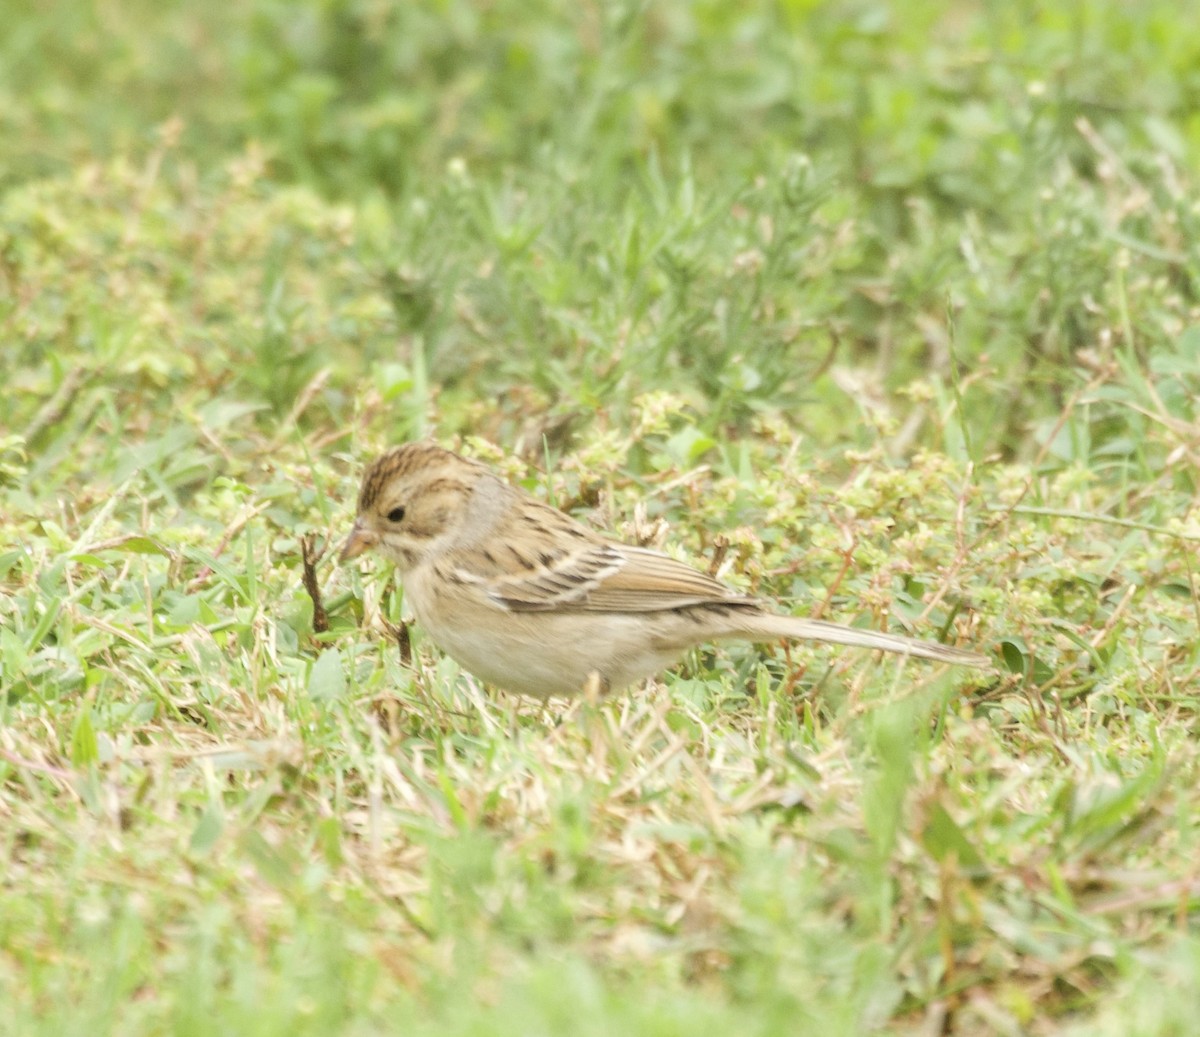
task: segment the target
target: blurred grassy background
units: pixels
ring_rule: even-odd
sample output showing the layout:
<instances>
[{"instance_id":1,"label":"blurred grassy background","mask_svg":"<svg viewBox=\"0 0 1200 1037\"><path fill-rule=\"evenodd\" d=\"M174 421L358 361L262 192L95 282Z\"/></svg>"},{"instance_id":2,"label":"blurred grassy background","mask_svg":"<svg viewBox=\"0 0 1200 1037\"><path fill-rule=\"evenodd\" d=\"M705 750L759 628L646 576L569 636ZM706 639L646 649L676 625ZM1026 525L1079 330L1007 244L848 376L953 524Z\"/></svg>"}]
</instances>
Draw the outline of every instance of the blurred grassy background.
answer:
<instances>
[{"instance_id":1,"label":"blurred grassy background","mask_svg":"<svg viewBox=\"0 0 1200 1037\"><path fill-rule=\"evenodd\" d=\"M0 985L11 1033L728 1032L926 1033L1185 1033L1196 1004L1197 616L1198 197L1200 40L1184 0L989 3L875 0L609 3L327 0L323 3L9 0L0 39L0 856ZM847 654L700 654L653 695L572 710L560 725L529 704L485 697L417 639L418 669L402 666L380 629L404 614L390 574L323 571L334 629L316 637L299 579L299 536L346 529L359 464L385 444L424 434L467 446L528 487L629 536L638 502L699 565L720 552L728 579L811 610L998 645L1008 674L966 688Z\"/></svg>"},{"instance_id":2,"label":"blurred grassy background","mask_svg":"<svg viewBox=\"0 0 1200 1037\"><path fill-rule=\"evenodd\" d=\"M40 261L115 260L141 272L159 231L237 286L228 299L204 299L208 285L182 273L135 286L169 314L189 294L181 345L237 372L240 396L281 410L317 368L334 366L334 385L420 374L439 386L438 423L448 431L478 425L470 401L507 394L493 420L531 413L622 415L639 392L665 389L692 404L703 431L744 430L753 413L778 413L822 442L846 442L881 401L922 426L903 438L974 457L1036 457L1075 391L1115 358L1141 365L1158 349L1187 364L1179 335L1194 320L1195 218L1186 175L1197 158L1198 43L1178 28L1178 3L977 5L836 3L590 5L477 3L25 4L17 0L0 70L0 123L9 281L25 272L37 321L71 321L89 304L38 283ZM1087 422L1093 445L1127 457L1149 398L1130 387L1131 399L1096 402ZM915 382L933 392L962 392L951 431L892 395ZM829 377L831 362L861 369L849 392ZM268 195L275 210L252 214L237 208ZM56 240L55 216L83 240ZM166 226L131 226L159 209ZM113 233L124 235L117 257L104 248ZM38 359L36 337L16 359ZM226 350L195 348L230 336Z\"/></svg>"}]
</instances>

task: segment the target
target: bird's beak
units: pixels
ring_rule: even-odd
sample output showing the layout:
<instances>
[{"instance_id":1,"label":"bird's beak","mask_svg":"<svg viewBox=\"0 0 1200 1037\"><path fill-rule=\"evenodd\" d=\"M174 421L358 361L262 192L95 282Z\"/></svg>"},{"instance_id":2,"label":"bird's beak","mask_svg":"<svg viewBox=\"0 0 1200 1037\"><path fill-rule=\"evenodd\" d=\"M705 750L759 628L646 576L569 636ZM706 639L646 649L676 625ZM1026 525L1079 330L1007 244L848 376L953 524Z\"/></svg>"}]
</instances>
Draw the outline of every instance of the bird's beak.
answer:
<instances>
[{"instance_id":1,"label":"bird's beak","mask_svg":"<svg viewBox=\"0 0 1200 1037\"><path fill-rule=\"evenodd\" d=\"M377 535L364 527L360 518L354 524L339 557L339 562L343 564L357 557L367 550L375 546L378 540Z\"/></svg>"}]
</instances>

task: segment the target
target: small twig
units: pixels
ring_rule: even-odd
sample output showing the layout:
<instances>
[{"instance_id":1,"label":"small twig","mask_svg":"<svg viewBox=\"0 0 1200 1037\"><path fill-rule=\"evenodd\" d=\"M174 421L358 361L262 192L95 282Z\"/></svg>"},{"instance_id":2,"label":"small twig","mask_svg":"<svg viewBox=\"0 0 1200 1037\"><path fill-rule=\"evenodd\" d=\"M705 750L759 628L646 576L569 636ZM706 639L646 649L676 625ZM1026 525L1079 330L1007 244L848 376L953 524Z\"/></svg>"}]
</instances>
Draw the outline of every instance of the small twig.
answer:
<instances>
[{"instance_id":1,"label":"small twig","mask_svg":"<svg viewBox=\"0 0 1200 1037\"><path fill-rule=\"evenodd\" d=\"M730 541L727 535L718 532L713 541L713 554L708 567L708 575L716 578L730 548Z\"/></svg>"},{"instance_id":2,"label":"small twig","mask_svg":"<svg viewBox=\"0 0 1200 1037\"><path fill-rule=\"evenodd\" d=\"M1052 448L1055 438L1070 419L1079 401L1109 380L1110 370L1104 369L1072 395L1063 408L1059 419L1046 436L1038 452L1029 467L1032 472L1037 472ZM1022 503L1034 488L1035 476L1030 475L1016 499L1006 505L990 506L986 510L997 512L995 521L985 524L967 550L973 552L995 534L995 530L1011 519L1013 514L1030 508Z\"/></svg>"},{"instance_id":3,"label":"small twig","mask_svg":"<svg viewBox=\"0 0 1200 1037\"><path fill-rule=\"evenodd\" d=\"M1182 555L1188 576L1188 586L1191 593L1191 602L1196 615L1197 625L1197 629L1200 630L1200 599L1198 599L1196 591L1196 580L1189 551L1183 551Z\"/></svg>"},{"instance_id":4,"label":"small twig","mask_svg":"<svg viewBox=\"0 0 1200 1037\"><path fill-rule=\"evenodd\" d=\"M939 586L920 614L922 620L927 619L946 596L950 589L951 581L956 578L968 559L970 550L966 543L966 500L974 472L974 461L967 463L963 485L958 497L955 515L955 539L956 549L954 558L951 564L944 572Z\"/></svg>"},{"instance_id":5,"label":"small twig","mask_svg":"<svg viewBox=\"0 0 1200 1037\"><path fill-rule=\"evenodd\" d=\"M172 561L176 559L177 555L154 537L143 533L129 533L76 547L74 550L79 553L95 553L103 551L119 549L132 541L144 540L152 542L162 555Z\"/></svg>"},{"instance_id":6,"label":"small twig","mask_svg":"<svg viewBox=\"0 0 1200 1037\"><path fill-rule=\"evenodd\" d=\"M1158 886L1146 889L1135 889L1106 898L1098 898L1086 908L1089 915L1115 915L1128 916L1131 912L1160 905L1169 906L1179 902L1190 903L1200 896L1200 883L1193 879L1185 878L1165 882Z\"/></svg>"},{"instance_id":7,"label":"small twig","mask_svg":"<svg viewBox=\"0 0 1200 1037\"><path fill-rule=\"evenodd\" d=\"M220 557L233 539L251 520L272 506L270 501L256 505L250 506L229 525L224 532L213 553L214 558ZM211 576L213 571L212 567L208 565L203 565L188 585L189 592L193 592Z\"/></svg>"},{"instance_id":8,"label":"small twig","mask_svg":"<svg viewBox=\"0 0 1200 1037\"><path fill-rule=\"evenodd\" d=\"M408 624L402 620L396 625L385 619L381 619L382 623L390 636L395 640L398 647L401 661L406 668L412 665L412 656L411 639Z\"/></svg>"},{"instance_id":9,"label":"small twig","mask_svg":"<svg viewBox=\"0 0 1200 1037\"><path fill-rule=\"evenodd\" d=\"M313 604L313 629L315 633L325 633L329 628L327 613L323 604L322 597L316 574L316 566L325 553L325 543L317 547L315 534L306 534L300 538L303 572L303 585Z\"/></svg>"},{"instance_id":10,"label":"small twig","mask_svg":"<svg viewBox=\"0 0 1200 1037\"><path fill-rule=\"evenodd\" d=\"M0 757L15 767L42 773L61 779L69 781L73 779L75 775L71 772L51 765L41 763L21 757L4 749L0 749Z\"/></svg>"},{"instance_id":11,"label":"small twig","mask_svg":"<svg viewBox=\"0 0 1200 1037\"><path fill-rule=\"evenodd\" d=\"M86 380L88 372L80 367L73 367L68 370L58 388L34 416L22 436L27 444L31 444L48 428L60 423L69 409L75 396Z\"/></svg>"},{"instance_id":12,"label":"small twig","mask_svg":"<svg viewBox=\"0 0 1200 1037\"><path fill-rule=\"evenodd\" d=\"M1190 533L1172 529L1159 525L1111 516L1105 514L1058 508L1026 505L989 505L984 506L989 511L1031 515L1094 523L1138 530L1179 540L1193 542L1200 542L1200 534Z\"/></svg>"},{"instance_id":13,"label":"small twig","mask_svg":"<svg viewBox=\"0 0 1200 1037\"><path fill-rule=\"evenodd\" d=\"M1139 588L1138 584L1132 582L1126 588L1122 597L1099 631L1094 635L1089 643L1092 649L1097 649L1102 644L1117 624L1121 616L1126 610Z\"/></svg>"},{"instance_id":14,"label":"small twig","mask_svg":"<svg viewBox=\"0 0 1200 1037\"><path fill-rule=\"evenodd\" d=\"M836 595L841 584L850 570L857 547L857 535L849 525L834 518L834 522L847 538L848 544L842 552L842 563L840 569L833 579L826 588L823 599L811 611L811 618L820 619Z\"/></svg>"},{"instance_id":15,"label":"small twig","mask_svg":"<svg viewBox=\"0 0 1200 1037\"><path fill-rule=\"evenodd\" d=\"M279 447L298 423L304 412L326 385L332 373L331 369L326 368L317 372L301 390L298 394L295 402L289 413L280 425L271 443L272 448Z\"/></svg>"},{"instance_id":16,"label":"small twig","mask_svg":"<svg viewBox=\"0 0 1200 1037\"><path fill-rule=\"evenodd\" d=\"M781 641L784 653L787 676L782 692L784 697L791 698L799 684L806 674L808 668L807 663L798 663L793 660L791 651L792 642L786 639Z\"/></svg>"}]
</instances>

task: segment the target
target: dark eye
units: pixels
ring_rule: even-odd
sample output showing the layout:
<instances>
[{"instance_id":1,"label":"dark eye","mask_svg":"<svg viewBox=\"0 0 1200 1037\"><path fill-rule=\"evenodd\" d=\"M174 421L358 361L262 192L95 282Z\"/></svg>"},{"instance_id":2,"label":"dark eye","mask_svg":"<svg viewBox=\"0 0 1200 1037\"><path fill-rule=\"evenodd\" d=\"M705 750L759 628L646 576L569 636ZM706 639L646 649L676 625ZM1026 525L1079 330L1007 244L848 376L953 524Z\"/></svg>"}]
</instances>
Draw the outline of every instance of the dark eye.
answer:
<instances>
[{"instance_id":1,"label":"dark eye","mask_svg":"<svg viewBox=\"0 0 1200 1037\"><path fill-rule=\"evenodd\" d=\"M393 523L399 523L405 518L405 508L401 505L390 510L387 515L388 520Z\"/></svg>"}]
</instances>

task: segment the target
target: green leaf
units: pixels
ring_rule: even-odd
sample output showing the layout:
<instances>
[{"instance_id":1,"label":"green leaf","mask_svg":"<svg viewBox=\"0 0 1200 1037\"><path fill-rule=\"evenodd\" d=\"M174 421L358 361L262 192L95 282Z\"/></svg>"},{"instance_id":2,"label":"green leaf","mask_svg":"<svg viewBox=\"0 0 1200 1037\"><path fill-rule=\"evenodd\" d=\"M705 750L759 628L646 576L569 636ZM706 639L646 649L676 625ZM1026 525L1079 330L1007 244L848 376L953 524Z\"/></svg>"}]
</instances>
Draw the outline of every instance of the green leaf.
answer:
<instances>
[{"instance_id":1,"label":"green leaf","mask_svg":"<svg viewBox=\"0 0 1200 1037\"><path fill-rule=\"evenodd\" d=\"M1023 676L1027 671L1030 659L1027 647L1023 639L1019 638L1006 638L1000 642L1002 656L1006 665L1011 673Z\"/></svg>"},{"instance_id":2,"label":"green leaf","mask_svg":"<svg viewBox=\"0 0 1200 1037\"><path fill-rule=\"evenodd\" d=\"M78 713L72 733L70 756L72 761L77 767L85 768L97 762L98 756L98 744L92 720L91 707L84 707Z\"/></svg>"},{"instance_id":3,"label":"green leaf","mask_svg":"<svg viewBox=\"0 0 1200 1037\"><path fill-rule=\"evenodd\" d=\"M62 597L53 596L48 599L45 610L27 641L27 647L32 650L38 647L56 620L63 603Z\"/></svg>"},{"instance_id":4,"label":"green leaf","mask_svg":"<svg viewBox=\"0 0 1200 1037\"><path fill-rule=\"evenodd\" d=\"M110 549L123 552L141 554L157 554L166 557L170 557L171 553L165 546L153 538L146 536L132 536Z\"/></svg>"},{"instance_id":5,"label":"green leaf","mask_svg":"<svg viewBox=\"0 0 1200 1037\"><path fill-rule=\"evenodd\" d=\"M983 859L957 823L941 803L934 803L929 809L925 825L921 833L921 841L927 851L938 861L943 861L953 856L963 870L975 873L986 871Z\"/></svg>"},{"instance_id":6,"label":"green leaf","mask_svg":"<svg viewBox=\"0 0 1200 1037\"><path fill-rule=\"evenodd\" d=\"M224 825L224 816L220 805L216 803L211 803L205 810L193 831L189 843L189 847L192 852L198 854L205 854L209 852L221 835Z\"/></svg>"},{"instance_id":7,"label":"green leaf","mask_svg":"<svg viewBox=\"0 0 1200 1037\"><path fill-rule=\"evenodd\" d=\"M337 648L330 648L323 652L313 664L309 676L307 688L309 695L315 700L332 700L341 698L346 692L346 680L342 658Z\"/></svg>"},{"instance_id":8,"label":"green leaf","mask_svg":"<svg viewBox=\"0 0 1200 1037\"><path fill-rule=\"evenodd\" d=\"M292 886L295 880L295 869L291 863L255 829L250 829L242 837L240 841L243 848L263 878L278 888L286 889Z\"/></svg>"}]
</instances>

